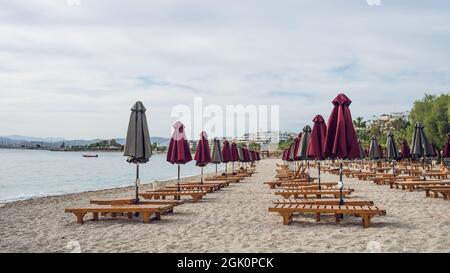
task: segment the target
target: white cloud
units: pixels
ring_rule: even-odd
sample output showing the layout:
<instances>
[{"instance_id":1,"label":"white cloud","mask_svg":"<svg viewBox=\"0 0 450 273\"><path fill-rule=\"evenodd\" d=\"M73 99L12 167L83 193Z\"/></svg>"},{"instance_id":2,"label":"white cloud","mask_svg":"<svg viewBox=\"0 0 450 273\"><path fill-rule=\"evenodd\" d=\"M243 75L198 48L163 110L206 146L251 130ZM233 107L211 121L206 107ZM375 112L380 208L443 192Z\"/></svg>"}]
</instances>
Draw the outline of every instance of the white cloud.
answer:
<instances>
[{"instance_id":1,"label":"white cloud","mask_svg":"<svg viewBox=\"0 0 450 273\"><path fill-rule=\"evenodd\" d=\"M433 93L448 92L450 79L448 46L450 27L447 10L449 5L446 1L394 1L383 1L382 5L376 8L369 6L363 0L343 1L227 1L127 1L85 0L78 6L68 6L65 0L1 1L0 22L0 135L19 134L73 138L109 137L124 136L127 124L129 109L135 100L143 100L149 109L150 126L153 135L167 135L171 128L170 109L173 105L183 103L190 105L194 96L203 96L205 103L230 104L280 104L282 123L287 130L298 131L318 113L328 116L331 109L331 101L338 92L346 92L353 101L353 115L369 117L386 112L409 109L413 101L427 92Z\"/></svg>"}]
</instances>

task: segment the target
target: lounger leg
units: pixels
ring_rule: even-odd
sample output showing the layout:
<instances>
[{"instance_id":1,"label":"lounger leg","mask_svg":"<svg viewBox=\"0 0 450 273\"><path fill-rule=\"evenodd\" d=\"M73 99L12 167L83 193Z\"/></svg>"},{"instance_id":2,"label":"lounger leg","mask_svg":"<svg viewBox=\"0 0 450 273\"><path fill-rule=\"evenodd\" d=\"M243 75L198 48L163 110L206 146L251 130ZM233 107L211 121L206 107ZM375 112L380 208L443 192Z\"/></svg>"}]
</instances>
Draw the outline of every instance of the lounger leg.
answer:
<instances>
[{"instance_id":1,"label":"lounger leg","mask_svg":"<svg viewBox=\"0 0 450 273\"><path fill-rule=\"evenodd\" d=\"M143 222L146 224L150 223L150 214L149 212L145 212L142 214L143 220Z\"/></svg>"},{"instance_id":2,"label":"lounger leg","mask_svg":"<svg viewBox=\"0 0 450 273\"><path fill-rule=\"evenodd\" d=\"M316 222L320 222L321 218L321 217L320 213L316 213Z\"/></svg>"},{"instance_id":3,"label":"lounger leg","mask_svg":"<svg viewBox=\"0 0 450 273\"><path fill-rule=\"evenodd\" d=\"M369 215L365 214L362 217L363 224L364 228L366 228L370 227L370 219L371 219Z\"/></svg>"},{"instance_id":4,"label":"lounger leg","mask_svg":"<svg viewBox=\"0 0 450 273\"><path fill-rule=\"evenodd\" d=\"M86 213L74 213L77 219L77 223L79 224L83 224L83 219Z\"/></svg>"},{"instance_id":5,"label":"lounger leg","mask_svg":"<svg viewBox=\"0 0 450 273\"><path fill-rule=\"evenodd\" d=\"M99 213L97 212L93 212L93 221L98 221L99 219Z\"/></svg>"},{"instance_id":6,"label":"lounger leg","mask_svg":"<svg viewBox=\"0 0 450 273\"><path fill-rule=\"evenodd\" d=\"M127 215L128 219L132 219L133 215L133 213L132 212L128 212Z\"/></svg>"},{"instance_id":7,"label":"lounger leg","mask_svg":"<svg viewBox=\"0 0 450 273\"><path fill-rule=\"evenodd\" d=\"M292 213L280 213L283 218L283 224L285 225L289 225L289 224L292 220Z\"/></svg>"},{"instance_id":8,"label":"lounger leg","mask_svg":"<svg viewBox=\"0 0 450 273\"><path fill-rule=\"evenodd\" d=\"M117 216L117 213L111 213L111 217L114 218L118 217Z\"/></svg>"},{"instance_id":9,"label":"lounger leg","mask_svg":"<svg viewBox=\"0 0 450 273\"><path fill-rule=\"evenodd\" d=\"M335 218L337 223L339 223L341 218L341 215L339 214L335 214Z\"/></svg>"},{"instance_id":10,"label":"lounger leg","mask_svg":"<svg viewBox=\"0 0 450 273\"><path fill-rule=\"evenodd\" d=\"M156 212L155 215L155 220L160 220L161 218L161 213L160 212Z\"/></svg>"}]
</instances>

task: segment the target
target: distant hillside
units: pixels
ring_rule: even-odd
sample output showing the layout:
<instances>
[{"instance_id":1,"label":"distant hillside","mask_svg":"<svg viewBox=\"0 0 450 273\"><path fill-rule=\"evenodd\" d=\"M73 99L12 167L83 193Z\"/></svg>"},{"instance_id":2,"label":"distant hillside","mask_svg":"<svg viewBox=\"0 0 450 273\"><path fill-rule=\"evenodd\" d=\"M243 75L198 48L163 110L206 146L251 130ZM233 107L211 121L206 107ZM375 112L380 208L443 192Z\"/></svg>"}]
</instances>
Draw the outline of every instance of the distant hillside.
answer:
<instances>
[{"instance_id":1,"label":"distant hillside","mask_svg":"<svg viewBox=\"0 0 450 273\"><path fill-rule=\"evenodd\" d=\"M64 142L65 146L86 146L100 141L103 139L81 140L66 140L62 138L58 137L53 138L47 137L48 138L26 136L14 135L8 136L0 136L0 145L22 145L39 144L44 147L59 147ZM150 138L152 143L157 142L159 146L168 146L170 140L169 138L159 137L155 136ZM116 142L122 145L126 144L124 138L117 138Z\"/></svg>"}]
</instances>

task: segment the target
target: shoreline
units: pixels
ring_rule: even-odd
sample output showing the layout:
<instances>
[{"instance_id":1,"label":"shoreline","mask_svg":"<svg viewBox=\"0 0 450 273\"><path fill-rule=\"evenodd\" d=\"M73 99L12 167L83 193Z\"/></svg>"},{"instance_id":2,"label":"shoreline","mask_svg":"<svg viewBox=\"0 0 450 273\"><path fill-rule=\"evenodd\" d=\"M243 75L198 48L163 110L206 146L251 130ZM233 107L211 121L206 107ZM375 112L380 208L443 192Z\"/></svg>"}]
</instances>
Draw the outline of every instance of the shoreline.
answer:
<instances>
[{"instance_id":1,"label":"shoreline","mask_svg":"<svg viewBox=\"0 0 450 273\"><path fill-rule=\"evenodd\" d=\"M17 199L8 201L0 201L0 207L4 207L7 205L24 204L41 201L41 199L62 198L66 197L70 197L74 195L93 194L105 193L109 193L115 191L134 190L135 186L131 185L127 186L123 185L124 186L120 186L109 188L104 188L75 192L56 194L51 194L39 196L27 197ZM177 182L177 177L173 178L169 178L166 180L156 180L149 182L141 182L140 188L152 188L156 185L157 186L160 184L168 184ZM186 176L182 176L179 181L183 182L201 178L201 175L190 175ZM209 173L205 173L204 176L207 176L215 173L214 171ZM218 171L224 171L219 169L218 169Z\"/></svg>"}]
</instances>

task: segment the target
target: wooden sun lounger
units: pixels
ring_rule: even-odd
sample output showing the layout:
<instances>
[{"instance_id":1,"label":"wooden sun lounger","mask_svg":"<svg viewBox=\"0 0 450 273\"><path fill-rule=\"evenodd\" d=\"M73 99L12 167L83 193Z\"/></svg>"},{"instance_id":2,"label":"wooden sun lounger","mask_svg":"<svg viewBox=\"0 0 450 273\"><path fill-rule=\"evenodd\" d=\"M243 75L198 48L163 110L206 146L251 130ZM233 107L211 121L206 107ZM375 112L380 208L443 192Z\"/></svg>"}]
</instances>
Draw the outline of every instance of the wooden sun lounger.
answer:
<instances>
[{"instance_id":1,"label":"wooden sun lounger","mask_svg":"<svg viewBox=\"0 0 450 273\"><path fill-rule=\"evenodd\" d=\"M304 198L293 199L289 198L291 199L280 199L272 201L274 205L275 204L303 204L324 205L339 205L340 201L339 199L330 198L318 199L302 199ZM358 206L374 205L374 201L362 200L352 199L349 199L345 200L345 205Z\"/></svg>"},{"instance_id":2,"label":"wooden sun lounger","mask_svg":"<svg viewBox=\"0 0 450 273\"><path fill-rule=\"evenodd\" d=\"M426 197L430 197L431 196L435 198L438 198L439 196L438 191L441 190L450 190L450 185L444 185L442 186L419 186L419 188L423 189L425 192ZM430 193L431 191L433 194L432 196ZM445 194L443 194L445 200Z\"/></svg>"},{"instance_id":3,"label":"wooden sun lounger","mask_svg":"<svg viewBox=\"0 0 450 273\"><path fill-rule=\"evenodd\" d=\"M336 217L336 222L340 221L340 215L351 215L355 216L362 217L362 221L364 228L368 228L371 222L371 218L377 215L385 215L386 211L382 210L375 206L359 206L345 205L341 206L337 205L326 205L304 204L277 204L267 210L270 212L277 212L282 216L284 225L288 225L293 219L293 215L297 213L311 213L316 214L316 221L320 221L321 214L334 214Z\"/></svg>"},{"instance_id":4,"label":"wooden sun lounger","mask_svg":"<svg viewBox=\"0 0 450 273\"><path fill-rule=\"evenodd\" d=\"M208 182L216 182L220 181L221 182L225 182L229 184L230 183L239 183L242 178L221 176L215 176L213 177L206 177L204 180Z\"/></svg>"},{"instance_id":5,"label":"wooden sun lounger","mask_svg":"<svg viewBox=\"0 0 450 273\"><path fill-rule=\"evenodd\" d=\"M202 199L204 195L205 196L207 192L205 191L193 191L195 190L187 191L186 191L164 190L159 190L161 191L149 191L144 193L138 194L142 197L146 199L163 199L163 201L167 197L173 196L174 198L172 199L176 199L183 196L190 196L192 199L194 203Z\"/></svg>"},{"instance_id":6,"label":"wooden sun lounger","mask_svg":"<svg viewBox=\"0 0 450 273\"><path fill-rule=\"evenodd\" d=\"M111 213L114 218L117 213L123 213L128 215L128 219L132 217L133 213L138 213L142 215L143 221L145 223L150 223L150 216L153 214L157 215L155 219L160 220L161 214L173 208L173 206L169 205L106 205L93 205L89 206L76 208L66 208L65 211L67 213L72 213L76 216L78 224L83 224L83 220L84 216L88 213L93 213L93 220L95 221L99 220L99 214L104 214Z\"/></svg>"},{"instance_id":7,"label":"wooden sun lounger","mask_svg":"<svg viewBox=\"0 0 450 273\"><path fill-rule=\"evenodd\" d=\"M317 184L314 182L309 182L305 180L293 181L288 181L290 180L284 181L285 180L281 180L277 181L270 181L264 182L264 184L269 186L272 190L273 189L276 187L278 187L288 185L306 185ZM328 183L321 183L321 185L325 185ZM336 184L338 183L333 183Z\"/></svg>"},{"instance_id":8,"label":"wooden sun lounger","mask_svg":"<svg viewBox=\"0 0 450 273\"><path fill-rule=\"evenodd\" d=\"M408 176L392 176L388 177L375 177L373 178L373 182L379 185L389 184L391 187L392 188L394 182L398 181L415 180L420 179L420 177Z\"/></svg>"},{"instance_id":9,"label":"wooden sun lounger","mask_svg":"<svg viewBox=\"0 0 450 273\"><path fill-rule=\"evenodd\" d=\"M442 195L444 200L450 200L450 189L446 189L436 188L435 189L431 189L431 192L433 192L433 196L438 197L440 193Z\"/></svg>"},{"instance_id":10,"label":"wooden sun lounger","mask_svg":"<svg viewBox=\"0 0 450 273\"><path fill-rule=\"evenodd\" d=\"M203 184L197 183L199 184L180 184L180 189L183 190L203 190L207 192L207 193L211 193L211 192L220 190L220 188L221 188L219 184ZM168 185L163 188L173 191L178 189L178 186L176 185Z\"/></svg>"},{"instance_id":11,"label":"wooden sun lounger","mask_svg":"<svg viewBox=\"0 0 450 273\"><path fill-rule=\"evenodd\" d=\"M94 199L90 200L90 204L99 205L133 205L135 204L135 200L134 198L130 198L128 199ZM182 200L140 200L138 205L168 205L173 206L171 210L167 211L167 213L172 213L173 211L173 207L176 206L186 203Z\"/></svg>"},{"instance_id":12,"label":"wooden sun lounger","mask_svg":"<svg viewBox=\"0 0 450 273\"><path fill-rule=\"evenodd\" d=\"M338 190L305 190L300 189L296 190L286 190L275 192L275 195L280 195L284 197L285 198L290 198L292 195L294 198L298 198L299 196L303 196L304 198L308 198L308 196L314 196L318 198L320 198L323 196L332 196L336 198L340 197L340 191ZM353 190L351 189L344 189L343 188L342 193L344 197L350 195Z\"/></svg>"},{"instance_id":13,"label":"wooden sun lounger","mask_svg":"<svg viewBox=\"0 0 450 273\"><path fill-rule=\"evenodd\" d=\"M397 181L393 183L396 189L402 188L400 189L405 190L407 190L411 192L415 189L420 187L421 186L437 186L450 185L450 181L445 181L437 180L433 181L429 180L423 181Z\"/></svg>"}]
</instances>

